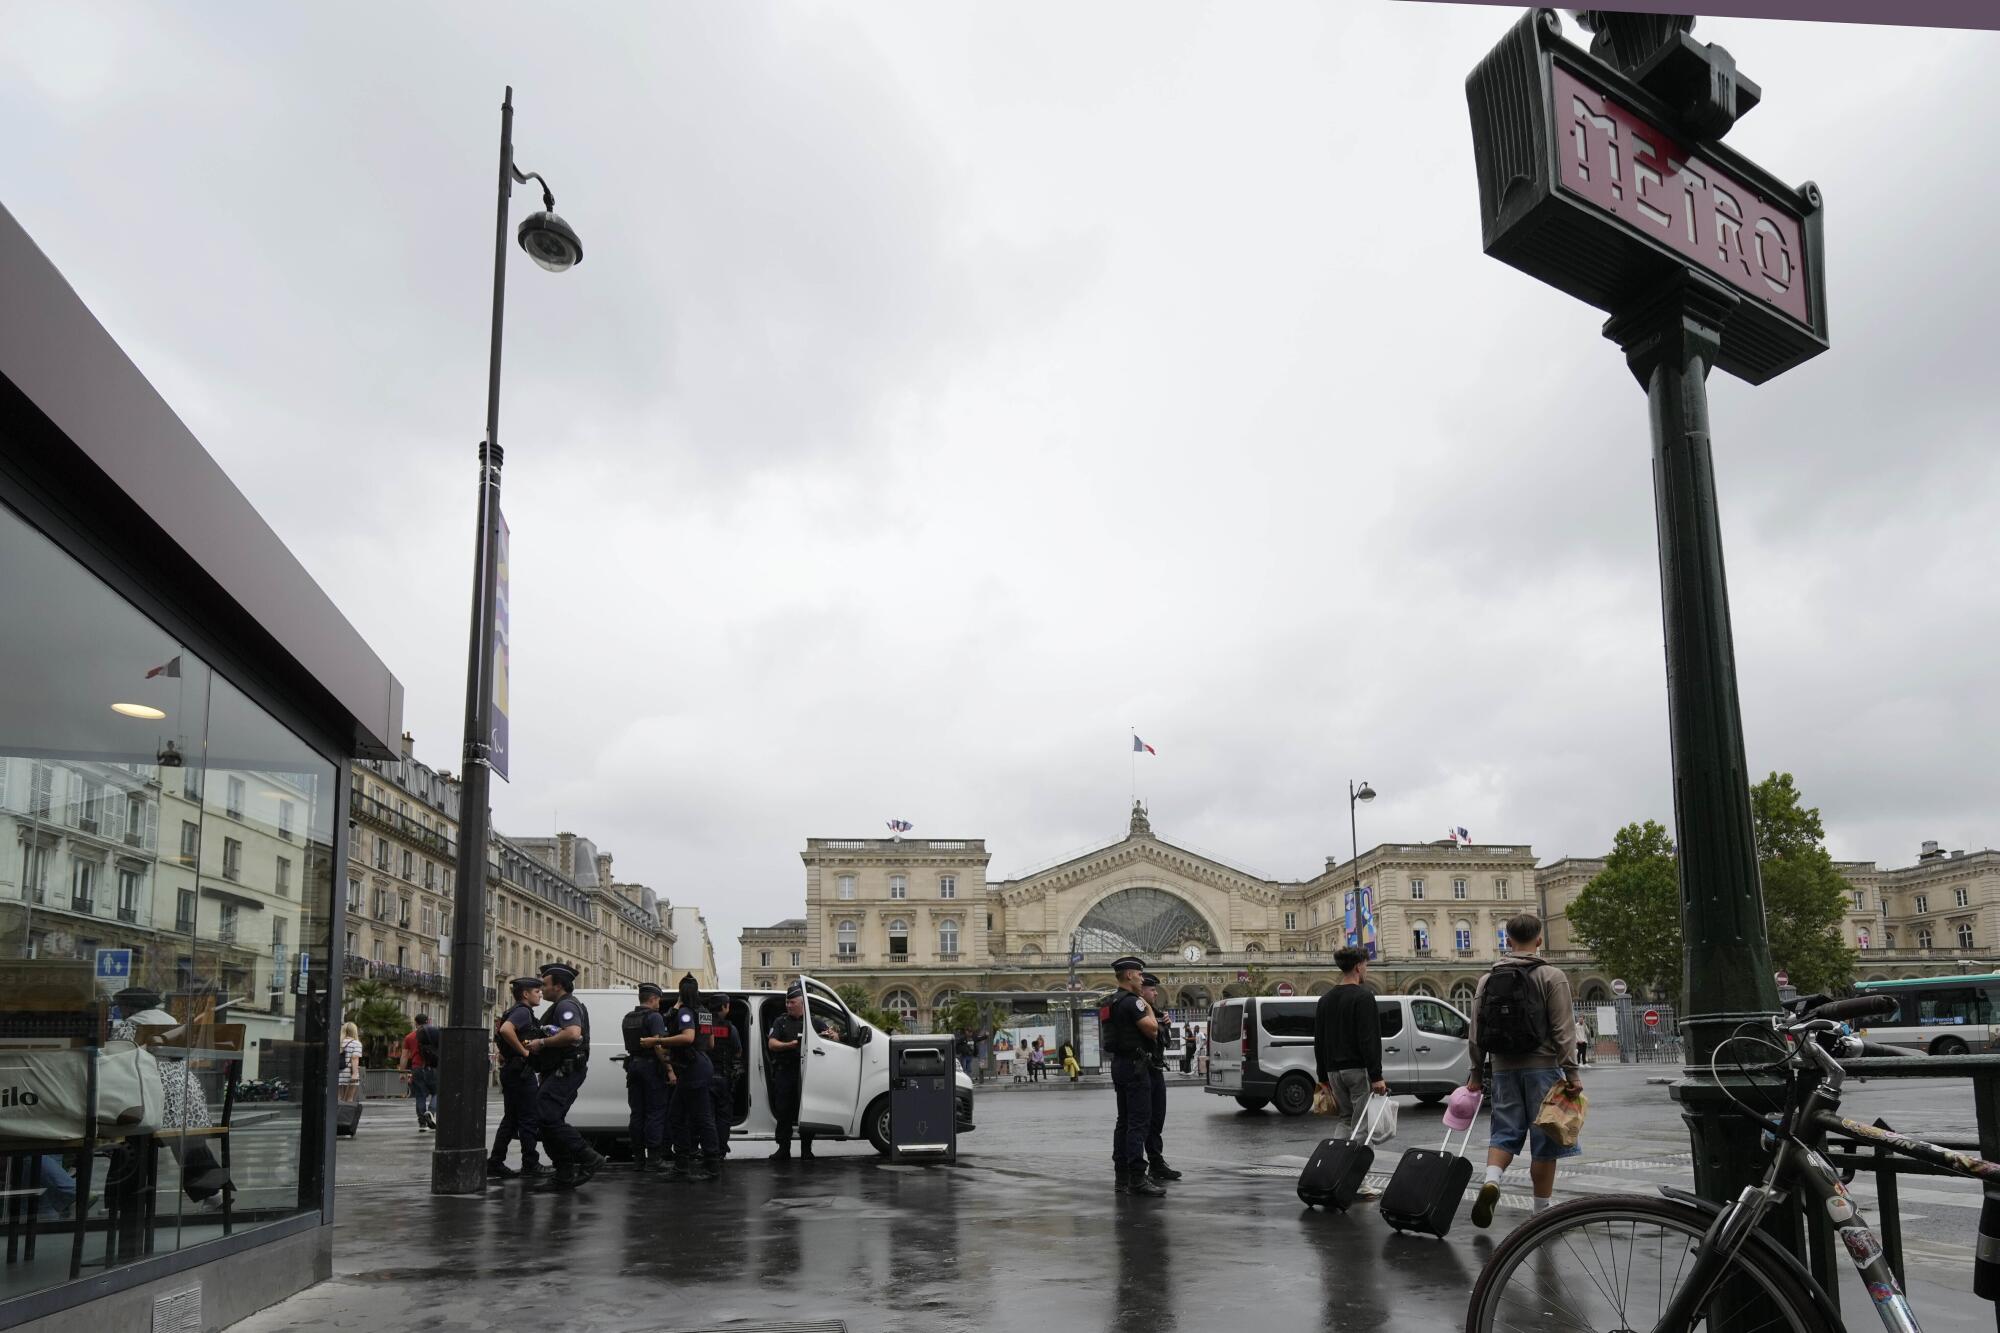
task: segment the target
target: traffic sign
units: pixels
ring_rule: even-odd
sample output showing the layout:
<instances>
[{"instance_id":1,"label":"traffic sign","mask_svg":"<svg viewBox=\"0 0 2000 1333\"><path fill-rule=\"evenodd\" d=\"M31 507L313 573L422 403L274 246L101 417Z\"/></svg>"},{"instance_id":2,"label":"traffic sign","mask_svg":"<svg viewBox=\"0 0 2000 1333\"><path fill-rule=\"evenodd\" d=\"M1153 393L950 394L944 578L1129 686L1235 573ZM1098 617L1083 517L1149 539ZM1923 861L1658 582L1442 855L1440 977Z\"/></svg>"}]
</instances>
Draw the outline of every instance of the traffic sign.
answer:
<instances>
[{"instance_id":1,"label":"traffic sign","mask_svg":"<svg viewBox=\"0 0 2000 1333\"><path fill-rule=\"evenodd\" d=\"M100 948L95 951L95 977L100 982L121 983L130 980L132 951L128 948Z\"/></svg>"},{"instance_id":2,"label":"traffic sign","mask_svg":"<svg viewBox=\"0 0 2000 1333\"><path fill-rule=\"evenodd\" d=\"M1782 969L1775 972L1774 979L1779 988L1789 985L1789 976L1787 971Z\"/></svg>"},{"instance_id":3,"label":"traffic sign","mask_svg":"<svg viewBox=\"0 0 2000 1333\"><path fill-rule=\"evenodd\" d=\"M1296 990L1294 984L1288 981L1279 981L1274 988L1274 993L1280 997L1290 997L1296 995Z\"/></svg>"},{"instance_id":4,"label":"traffic sign","mask_svg":"<svg viewBox=\"0 0 2000 1333\"><path fill-rule=\"evenodd\" d=\"M1069 960L1071 965L1077 965L1084 963L1085 955L1081 952L1072 952Z\"/></svg>"},{"instance_id":5,"label":"traffic sign","mask_svg":"<svg viewBox=\"0 0 2000 1333\"><path fill-rule=\"evenodd\" d=\"M1237 982L1247 982L1250 978L1250 973L1246 970L1239 970L1236 975Z\"/></svg>"},{"instance_id":6,"label":"traffic sign","mask_svg":"<svg viewBox=\"0 0 2000 1333\"><path fill-rule=\"evenodd\" d=\"M1628 985L1623 979L1614 979L1610 985L1611 990L1614 996L1619 997L1624 997L1628 992Z\"/></svg>"},{"instance_id":7,"label":"traffic sign","mask_svg":"<svg viewBox=\"0 0 2000 1333\"><path fill-rule=\"evenodd\" d=\"M1642 1015L1642 1020L1648 1028L1653 1028L1659 1025L1661 1017L1660 1012L1656 1009L1647 1009Z\"/></svg>"}]
</instances>

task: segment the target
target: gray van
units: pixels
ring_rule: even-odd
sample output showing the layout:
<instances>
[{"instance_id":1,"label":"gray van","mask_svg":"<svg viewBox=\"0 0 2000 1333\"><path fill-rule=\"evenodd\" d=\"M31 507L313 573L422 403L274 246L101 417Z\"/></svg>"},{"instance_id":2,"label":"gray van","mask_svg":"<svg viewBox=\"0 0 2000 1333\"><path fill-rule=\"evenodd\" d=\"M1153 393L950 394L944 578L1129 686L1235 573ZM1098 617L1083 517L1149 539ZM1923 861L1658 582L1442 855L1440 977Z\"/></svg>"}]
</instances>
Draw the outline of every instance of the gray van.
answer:
<instances>
[{"instance_id":1,"label":"gray van","mask_svg":"<svg viewBox=\"0 0 2000 1333\"><path fill-rule=\"evenodd\" d=\"M1260 1110L1273 1103L1284 1115L1302 1115L1311 1109L1316 1075L1313 1039L1316 998L1249 997L1223 1000L1210 1015L1210 1054L1205 1091L1234 1098L1246 1110ZM1469 1078L1468 1020L1462 1012L1442 1000L1426 996L1377 996L1383 1042L1384 1077L1394 1095L1413 1095L1426 1104L1439 1102Z\"/></svg>"}]
</instances>

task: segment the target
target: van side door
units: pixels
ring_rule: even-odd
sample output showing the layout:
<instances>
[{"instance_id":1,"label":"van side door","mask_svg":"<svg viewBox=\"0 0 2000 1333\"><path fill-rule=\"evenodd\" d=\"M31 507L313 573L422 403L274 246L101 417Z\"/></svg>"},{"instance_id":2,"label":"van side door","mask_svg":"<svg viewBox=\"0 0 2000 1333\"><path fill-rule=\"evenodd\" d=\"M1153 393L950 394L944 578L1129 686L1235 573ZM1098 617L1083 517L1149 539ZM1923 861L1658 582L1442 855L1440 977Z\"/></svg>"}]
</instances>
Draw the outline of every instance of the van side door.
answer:
<instances>
[{"instance_id":1,"label":"van side door","mask_svg":"<svg viewBox=\"0 0 2000 1333\"><path fill-rule=\"evenodd\" d=\"M1464 1083L1470 1074L1468 1041L1469 1022L1463 1014L1442 1001L1418 996L1410 1001L1413 1032L1412 1084L1444 1089Z\"/></svg>"},{"instance_id":2,"label":"van side door","mask_svg":"<svg viewBox=\"0 0 2000 1333\"><path fill-rule=\"evenodd\" d=\"M801 1098L798 1122L801 1129L845 1136L853 1132L860 1110L858 1104L864 1060L862 1047L874 1038L874 1030L851 1014L833 989L809 977L800 977L808 1012L801 1047Z\"/></svg>"}]
</instances>

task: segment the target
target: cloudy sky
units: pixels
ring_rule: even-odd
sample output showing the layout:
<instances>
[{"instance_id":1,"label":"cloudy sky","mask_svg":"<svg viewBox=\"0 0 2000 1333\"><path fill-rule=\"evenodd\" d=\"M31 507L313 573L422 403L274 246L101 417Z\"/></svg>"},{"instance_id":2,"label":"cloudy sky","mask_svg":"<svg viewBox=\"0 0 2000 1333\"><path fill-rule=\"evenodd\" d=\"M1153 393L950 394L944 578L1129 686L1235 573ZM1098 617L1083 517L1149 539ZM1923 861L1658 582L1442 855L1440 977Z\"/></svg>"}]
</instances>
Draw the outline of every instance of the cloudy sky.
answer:
<instances>
[{"instance_id":1,"label":"cloudy sky","mask_svg":"<svg viewBox=\"0 0 2000 1333\"><path fill-rule=\"evenodd\" d=\"M547 176L587 247L581 267L552 277L513 255L502 427L513 550L513 782L495 797L505 831L577 830L615 854L619 872L704 907L729 973L738 929L797 912L806 836L874 836L898 816L922 836L987 838L996 879L1121 835L1132 788L1131 729L1158 748L1137 772L1162 837L1286 879L1346 854L1345 781L1373 781L1362 841L1431 840L1453 825L1551 857L1602 852L1619 823L1672 816L1645 401L1589 309L1481 255L1463 80L1515 11L1357 0L1330 4L402 6L388 23L333 6L9 4L0 65L0 197L403 681L421 758L457 767L477 443L483 423L498 99L515 85L517 160ZM1701 25L1766 92L1730 141L1780 174L1825 189L1834 350L1759 390L1716 377L1713 415L1751 767L1794 771L1839 855L1907 865L1923 838L1974 849L1996 841L1997 451L1990 317L2000 278L1989 244L2000 188L1977 148L2000 34L1725 21Z\"/></svg>"}]
</instances>

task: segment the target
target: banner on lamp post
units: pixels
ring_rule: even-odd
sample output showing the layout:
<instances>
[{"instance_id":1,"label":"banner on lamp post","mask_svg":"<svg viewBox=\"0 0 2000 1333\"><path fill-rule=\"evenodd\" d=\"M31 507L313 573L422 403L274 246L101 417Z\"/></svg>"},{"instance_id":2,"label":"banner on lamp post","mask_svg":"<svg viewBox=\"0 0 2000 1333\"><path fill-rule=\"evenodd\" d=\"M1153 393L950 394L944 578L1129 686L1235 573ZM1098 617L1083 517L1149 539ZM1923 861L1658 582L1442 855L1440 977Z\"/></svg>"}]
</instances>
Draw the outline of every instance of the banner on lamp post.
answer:
<instances>
[{"instance_id":1,"label":"banner on lamp post","mask_svg":"<svg viewBox=\"0 0 2000 1333\"><path fill-rule=\"evenodd\" d=\"M491 770L502 780L508 780L509 750L509 561L510 531L503 514L497 514L497 532L496 571L493 616L494 654L491 732L489 738Z\"/></svg>"}]
</instances>

